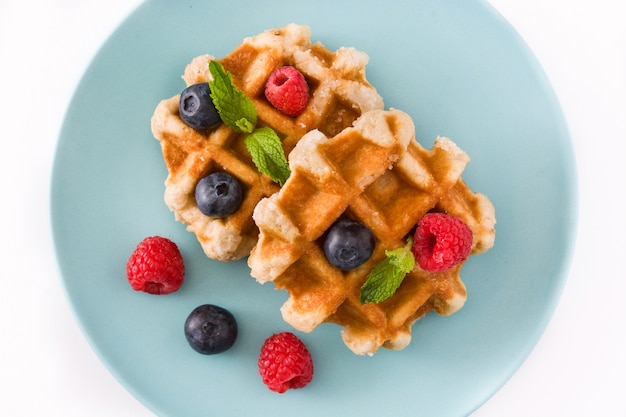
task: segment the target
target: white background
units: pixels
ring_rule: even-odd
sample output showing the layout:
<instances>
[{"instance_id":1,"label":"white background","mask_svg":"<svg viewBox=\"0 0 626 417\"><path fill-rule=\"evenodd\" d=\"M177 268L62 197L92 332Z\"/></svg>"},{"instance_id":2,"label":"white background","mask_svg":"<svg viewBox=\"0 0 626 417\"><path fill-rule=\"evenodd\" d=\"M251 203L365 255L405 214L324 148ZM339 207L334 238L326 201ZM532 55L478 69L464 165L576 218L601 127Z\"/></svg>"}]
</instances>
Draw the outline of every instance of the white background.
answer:
<instances>
[{"instance_id":1,"label":"white background","mask_svg":"<svg viewBox=\"0 0 626 417\"><path fill-rule=\"evenodd\" d=\"M54 150L66 107L84 70L106 37L140 1L136 0L41 0L19 1L0 0L0 121L2 214L0 232L0 384L0 416L62 415L66 417L155 417L111 376L86 343L67 304L55 263L49 220L49 188ZM556 90L568 121L577 157L580 192L580 223L575 256L561 301L546 331L533 353L511 380L472 416L477 417L626 416L626 274L623 260L626 250L626 18L621 0L491 0L492 4L510 21L534 51Z\"/></svg>"}]
</instances>

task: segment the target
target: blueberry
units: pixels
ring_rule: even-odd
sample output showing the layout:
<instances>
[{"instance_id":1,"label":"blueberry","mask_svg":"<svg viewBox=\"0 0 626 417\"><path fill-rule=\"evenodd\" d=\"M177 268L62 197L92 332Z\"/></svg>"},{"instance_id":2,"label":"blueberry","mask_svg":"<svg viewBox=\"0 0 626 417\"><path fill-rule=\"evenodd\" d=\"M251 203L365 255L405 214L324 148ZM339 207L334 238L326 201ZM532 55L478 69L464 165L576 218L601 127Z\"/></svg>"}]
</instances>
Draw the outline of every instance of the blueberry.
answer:
<instances>
[{"instance_id":1,"label":"blueberry","mask_svg":"<svg viewBox=\"0 0 626 417\"><path fill-rule=\"evenodd\" d=\"M227 310L221 307L209 304L205 304L197 307L191 312L185 322L184 329L185 336L190 346L197 352L208 355L220 353L225 351L232 347L237 338L238 328L235 317Z\"/></svg>"},{"instance_id":2,"label":"blueberry","mask_svg":"<svg viewBox=\"0 0 626 417\"><path fill-rule=\"evenodd\" d=\"M338 221L329 229L323 245L325 255L328 261L334 266L343 270L353 269L362 264L369 259L373 252L375 244L375 239L371 230L366 226L361 223L347 219L343 219Z\"/></svg>"},{"instance_id":3,"label":"blueberry","mask_svg":"<svg viewBox=\"0 0 626 417\"><path fill-rule=\"evenodd\" d=\"M240 182L230 174L222 171L218 171L210 174L200 180L197 184L195 190L195 196L198 207L202 213L208 216L221 218L235 213L239 208L243 199L243 191Z\"/></svg>"},{"instance_id":4,"label":"blueberry","mask_svg":"<svg viewBox=\"0 0 626 417\"><path fill-rule=\"evenodd\" d=\"M210 96L211 91L208 83L205 82L192 85L188 87L181 93L179 105L179 115L184 122L193 128L199 130L208 130L217 126L221 121L220 117Z\"/></svg>"}]
</instances>

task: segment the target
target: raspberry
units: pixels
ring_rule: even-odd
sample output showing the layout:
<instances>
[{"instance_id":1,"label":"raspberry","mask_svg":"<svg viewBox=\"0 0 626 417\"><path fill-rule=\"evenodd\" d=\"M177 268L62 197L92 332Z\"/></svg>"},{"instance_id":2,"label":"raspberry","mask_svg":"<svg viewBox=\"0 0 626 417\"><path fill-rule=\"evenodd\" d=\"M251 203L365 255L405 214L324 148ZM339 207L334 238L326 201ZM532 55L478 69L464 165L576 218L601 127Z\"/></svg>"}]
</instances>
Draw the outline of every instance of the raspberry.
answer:
<instances>
[{"instance_id":1,"label":"raspberry","mask_svg":"<svg viewBox=\"0 0 626 417\"><path fill-rule=\"evenodd\" d=\"M417 262L421 268L430 272L441 272L449 269L463 261L469 256L471 250L473 237L471 229L459 218L441 213L428 213L419 222L415 232L412 250Z\"/></svg>"},{"instance_id":2,"label":"raspberry","mask_svg":"<svg viewBox=\"0 0 626 417\"><path fill-rule=\"evenodd\" d=\"M126 272L128 280L133 289L137 291L141 291L152 294L168 294L179 289L183 282L184 278L184 264L182 256L176 244L170 240L166 238L158 236L153 236L146 238L138 244L136 248L131 255L126 266Z\"/></svg>"},{"instance_id":3,"label":"raspberry","mask_svg":"<svg viewBox=\"0 0 626 417\"><path fill-rule=\"evenodd\" d=\"M268 100L273 106L286 115L294 117L299 115L303 111L307 104L309 99L309 91L307 83L303 75L295 68L291 66L284 66L276 69L272 72L267 81L265 87L265 95Z\"/></svg>"},{"instance_id":4,"label":"raspberry","mask_svg":"<svg viewBox=\"0 0 626 417\"><path fill-rule=\"evenodd\" d=\"M271 336L263 344L258 361L259 372L263 381L271 391L283 393L290 389L302 388L309 384L313 378L314 368L312 358L307 348L304 344L297 336L290 332L282 332Z\"/></svg>"}]
</instances>

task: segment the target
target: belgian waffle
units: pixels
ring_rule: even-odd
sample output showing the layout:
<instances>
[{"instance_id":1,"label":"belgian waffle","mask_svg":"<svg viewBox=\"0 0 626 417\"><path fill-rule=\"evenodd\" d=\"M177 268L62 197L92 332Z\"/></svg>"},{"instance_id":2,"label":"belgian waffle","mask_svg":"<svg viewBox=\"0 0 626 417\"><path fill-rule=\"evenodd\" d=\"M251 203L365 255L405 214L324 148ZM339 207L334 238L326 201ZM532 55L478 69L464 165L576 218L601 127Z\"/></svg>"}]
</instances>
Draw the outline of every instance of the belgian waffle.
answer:
<instances>
[{"instance_id":1,"label":"belgian waffle","mask_svg":"<svg viewBox=\"0 0 626 417\"><path fill-rule=\"evenodd\" d=\"M258 126L271 126L282 140L285 155L289 153L306 132L315 129L333 136L352 124L363 112L383 108L383 100L365 78L365 69L368 59L367 55L352 48L343 47L332 53L320 43L311 43L309 27L291 24L282 28L266 31L256 36L244 39L243 43L228 55L218 60L233 77L234 84L252 100L258 114ZM278 191L278 186L257 170L243 142L243 136L222 125L209 133L197 131L186 125L178 115L179 95L160 101L154 112L151 122L153 134L160 142L168 174L165 184L165 203L175 214L176 219L186 224L189 231L195 233L207 256L216 260L229 261L247 256L257 240L258 230L252 219L253 210L259 200ZM227 171L239 179L244 189L244 202L236 213L223 219L210 218L200 212L194 198L195 185L204 175L219 170ZM282 65L293 65L304 75L310 90L310 100L304 112L295 118L284 115L270 105L264 96L264 86L271 72ZM183 79L186 85L209 81L208 61L217 59L209 55L197 56L185 69Z\"/></svg>"},{"instance_id":2,"label":"belgian waffle","mask_svg":"<svg viewBox=\"0 0 626 417\"><path fill-rule=\"evenodd\" d=\"M309 332L325 321L343 326L342 336L346 345L357 354L372 354L380 348L403 349L411 341L411 324L431 310L443 315L452 314L464 305L467 292L459 274L462 264L442 273L429 273L416 266L393 296L378 304L360 304L360 289L371 269L385 257L385 250L401 247L421 217L429 211L445 212L463 219L473 231L472 254L484 252L493 245L495 218L493 205L484 195L472 192L460 177L470 158L448 138L437 138L431 150L425 150L415 139L414 126L409 116L397 110L365 112L351 127L331 138L318 131L307 132L288 157L292 174L279 192L259 202L253 216L260 230L259 240L248 260L252 275L260 282L274 282L277 289L285 289L290 296L281 309L284 320L298 330ZM366 263L352 270L344 272L332 266L325 258L321 244L325 232L338 218L347 217L365 224L373 231L377 242L374 253Z\"/></svg>"}]
</instances>

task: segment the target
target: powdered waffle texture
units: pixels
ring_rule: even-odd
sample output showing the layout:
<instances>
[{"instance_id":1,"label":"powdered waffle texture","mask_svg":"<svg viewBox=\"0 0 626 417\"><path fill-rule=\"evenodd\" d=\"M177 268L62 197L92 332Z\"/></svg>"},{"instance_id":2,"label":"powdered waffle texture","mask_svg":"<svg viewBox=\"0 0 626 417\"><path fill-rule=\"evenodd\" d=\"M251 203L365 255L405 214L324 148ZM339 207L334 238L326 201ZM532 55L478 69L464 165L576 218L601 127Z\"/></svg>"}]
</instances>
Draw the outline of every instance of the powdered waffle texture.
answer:
<instances>
[{"instance_id":1,"label":"powdered waffle texture","mask_svg":"<svg viewBox=\"0 0 626 417\"><path fill-rule=\"evenodd\" d=\"M367 55L352 48L341 48L333 53L319 43L311 43L309 27L291 24L281 28L268 31L247 39L230 54L219 60L227 71L231 73L235 85L251 99L258 114L258 126L271 126L281 138L286 155L290 152L305 133L316 128L331 137L349 126L364 112L383 108L383 101L366 79L365 69L368 59ZM252 219L252 213L259 200L278 191L278 186L257 170L243 142L244 136L223 125L208 133L195 130L184 123L178 115L179 94L159 103L151 120L153 134L160 142L168 174L165 184L165 203L175 214L176 219L186 224L189 231L195 233L207 256L216 260L229 261L247 256L257 240L258 229ZM244 189L244 202L236 213L224 219L209 218L200 212L195 201L194 190L199 179L214 171L227 171L239 179ZM309 86L311 98L304 112L295 118L280 113L264 98L264 86L272 70L283 65L293 65L304 75ZM185 69L183 79L189 85L210 80L208 62L215 58L209 55L195 57Z\"/></svg>"},{"instance_id":2,"label":"powdered waffle texture","mask_svg":"<svg viewBox=\"0 0 626 417\"><path fill-rule=\"evenodd\" d=\"M260 283L273 281L278 289L285 289L290 296L281 309L284 320L298 330L309 332L325 321L343 326L342 336L346 345L357 354L372 354L380 348L403 349L411 341L411 324L431 310L443 315L452 314L464 305L467 291L459 276L462 264L442 273L429 273L416 266L393 296L381 303L360 304L360 289L371 269L385 257L385 251L403 246L420 218L429 211L445 212L457 216L467 223L473 233L472 254L484 252L493 245L495 218L493 205L485 196L472 192L462 180L461 175L470 158L449 139L439 137L431 150L425 150L414 139L414 126L409 116L397 110L367 112L350 127L331 139L318 131L308 132L288 157L292 173L282 190L258 203L253 216L260 230L259 242L248 259L253 275ZM344 272L332 266L326 259L321 248L324 233L338 218L347 217L362 222L372 230L376 239L375 251L368 261L355 269Z\"/></svg>"}]
</instances>

